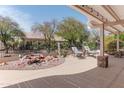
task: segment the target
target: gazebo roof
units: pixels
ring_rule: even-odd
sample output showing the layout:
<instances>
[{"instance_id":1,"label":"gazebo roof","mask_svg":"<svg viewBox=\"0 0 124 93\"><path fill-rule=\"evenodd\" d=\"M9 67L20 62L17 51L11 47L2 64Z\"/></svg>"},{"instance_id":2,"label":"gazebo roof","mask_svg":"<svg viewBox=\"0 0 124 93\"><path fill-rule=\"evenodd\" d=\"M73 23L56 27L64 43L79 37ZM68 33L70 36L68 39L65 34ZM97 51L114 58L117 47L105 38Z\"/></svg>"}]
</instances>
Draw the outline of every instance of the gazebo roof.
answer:
<instances>
[{"instance_id":1,"label":"gazebo roof","mask_svg":"<svg viewBox=\"0 0 124 93\"><path fill-rule=\"evenodd\" d=\"M124 32L124 14L123 9L124 11L124 6L118 5L76 5L72 6L69 7L73 7L72 8L87 16L91 25L93 26L91 27L100 27L104 22L105 30L116 34L117 33L119 32L120 33Z\"/></svg>"},{"instance_id":2,"label":"gazebo roof","mask_svg":"<svg viewBox=\"0 0 124 93\"><path fill-rule=\"evenodd\" d=\"M54 40L57 41L67 41L65 39L59 36L55 35L54 36Z\"/></svg>"}]
</instances>

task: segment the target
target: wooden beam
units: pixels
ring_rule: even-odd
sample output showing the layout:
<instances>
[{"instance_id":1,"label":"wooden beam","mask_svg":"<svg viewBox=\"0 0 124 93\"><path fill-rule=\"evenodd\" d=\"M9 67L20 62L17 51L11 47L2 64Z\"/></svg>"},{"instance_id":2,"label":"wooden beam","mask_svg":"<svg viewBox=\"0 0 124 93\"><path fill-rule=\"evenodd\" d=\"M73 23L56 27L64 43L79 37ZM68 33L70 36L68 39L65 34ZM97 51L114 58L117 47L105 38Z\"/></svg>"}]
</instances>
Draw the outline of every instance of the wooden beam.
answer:
<instances>
[{"instance_id":1,"label":"wooden beam","mask_svg":"<svg viewBox=\"0 0 124 93\"><path fill-rule=\"evenodd\" d=\"M82 11L83 11L97 19L102 22L106 22L108 20L105 18L98 12L92 8L88 7L90 6L84 5L73 5L73 7L74 7L81 10Z\"/></svg>"},{"instance_id":2,"label":"wooden beam","mask_svg":"<svg viewBox=\"0 0 124 93\"><path fill-rule=\"evenodd\" d=\"M112 6L106 5L101 6L113 17L116 21L119 20L121 20L119 17L111 7ZM119 24L122 25L124 28L124 24Z\"/></svg>"},{"instance_id":3,"label":"wooden beam","mask_svg":"<svg viewBox=\"0 0 124 93\"><path fill-rule=\"evenodd\" d=\"M109 5L104 5L102 6L114 19L119 20L120 20L120 19L116 13L114 11Z\"/></svg>"},{"instance_id":4,"label":"wooden beam","mask_svg":"<svg viewBox=\"0 0 124 93\"><path fill-rule=\"evenodd\" d=\"M72 5L71 8L72 6L75 10L79 10L80 8L80 10L85 12L95 18L102 22L103 22L103 23L108 21L108 19L107 19L98 12L92 8L88 7L90 6L84 5ZM114 30L119 31L118 29L112 26L111 26ZM109 30L108 29L108 31L109 31ZM121 31L120 30L120 32L121 32Z\"/></svg>"},{"instance_id":5,"label":"wooden beam","mask_svg":"<svg viewBox=\"0 0 124 93\"><path fill-rule=\"evenodd\" d=\"M117 30L116 32L107 28L104 28L104 30L108 31L114 34L117 34Z\"/></svg>"},{"instance_id":6,"label":"wooden beam","mask_svg":"<svg viewBox=\"0 0 124 93\"><path fill-rule=\"evenodd\" d=\"M113 21L109 22L108 20L108 22L104 22L104 26L112 26L122 24L124 24L124 18L123 20ZM96 24L92 22L91 23L91 24L97 27L99 27L103 24Z\"/></svg>"}]
</instances>

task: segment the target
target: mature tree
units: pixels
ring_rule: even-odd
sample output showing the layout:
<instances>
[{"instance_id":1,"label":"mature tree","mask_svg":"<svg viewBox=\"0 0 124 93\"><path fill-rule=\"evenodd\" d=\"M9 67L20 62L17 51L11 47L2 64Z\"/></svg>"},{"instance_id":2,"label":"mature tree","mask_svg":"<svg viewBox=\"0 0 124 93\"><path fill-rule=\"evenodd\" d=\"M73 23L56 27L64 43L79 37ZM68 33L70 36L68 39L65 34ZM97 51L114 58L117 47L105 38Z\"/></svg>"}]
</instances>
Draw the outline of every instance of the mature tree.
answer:
<instances>
[{"instance_id":1,"label":"mature tree","mask_svg":"<svg viewBox=\"0 0 124 93\"><path fill-rule=\"evenodd\" d=\"M93 38L92 39L96 40L100 40L100 36L99 31L93 29L91 33L92 33Z\"/></svg>"},{"instance_id":2,"label":"mature tree","mask_svg":"<svg viewBox=\"0 0 124 93\"><path fill-rule=\"evenodd\" d=\"M116 44L117 46L117 35L111 34L110 34L106 36L105 39L105 47L106 51L116 51L116 46L117 48ZM124 34L120 34L119 41L119 48L123 48L124 44Z\"/></svg>"},{"instance_id":3,"label":"mature tree","mask_svg":"<svg viewBox=\"0 0 124 93\"><path fill-rule=\"evenodd\" d=\"M124 34L119 34L119 39L123 41L124 41ZM117 35L115 35L115 38L117 38Z\"/></svg>"},{"instance_id":4,"label":"mature tree","mask_svg":"<svg viewBox=\"0 0 124 93\"><path fill-rule=\"evenodd\" d=\"M100 38L99 31L95 30L97 29L93 29L91 30L90 31L90 35L88 39L88 44L91 49L98 49L100 46L99 42L100 44Z\"/></svg>"},{"instance_id":5,"label":"mature tree","mask_svg":"<svg viewBox=\"0 0 124 93\"><path fill-rule=\"evenodd\" d=\"M56 31L57 26L56 21L57 20L54 20L50 22L46 22L39 24L35 24L32 28L32 29L34 32L39 31L42 33L45 39L45 42L47 46L48 50L48 52L50 52L50 48L52 43L52 41L54 38L54 34Z\"/></svg>"},{"instance_id":6,"label":"mature tree","mask_svg":"<svg viewBox=\"0 0 124 93\"><path fill-rule=\"evenodd\" d=\"M4 17L0 16L0 38L1 42L5 45L4 46L7 54L8 53L8 49L13 45L11 45L13 41L14 43L15 39L20 37L20 38L24 36L24 34L20 29L18 24L9 18L8 17Z\"/></svg>"},{"instance_id":7,"label":"mature tree","mask_svg":"<svg viewBox=\"0 0 124 93\"><path fill-rule=\"evenodd\" d=\"M88 36L88 32L86 31L85 27L82 23L77 20L73 18L68 17L70 18L65 18L64 20L60 22L58 26L58 30L57 35L61 36L62 37L69 42L71 46L76 46L77 41L78 42L82 43L82 42L87 40Z\"/></svg>"}]
</instances>

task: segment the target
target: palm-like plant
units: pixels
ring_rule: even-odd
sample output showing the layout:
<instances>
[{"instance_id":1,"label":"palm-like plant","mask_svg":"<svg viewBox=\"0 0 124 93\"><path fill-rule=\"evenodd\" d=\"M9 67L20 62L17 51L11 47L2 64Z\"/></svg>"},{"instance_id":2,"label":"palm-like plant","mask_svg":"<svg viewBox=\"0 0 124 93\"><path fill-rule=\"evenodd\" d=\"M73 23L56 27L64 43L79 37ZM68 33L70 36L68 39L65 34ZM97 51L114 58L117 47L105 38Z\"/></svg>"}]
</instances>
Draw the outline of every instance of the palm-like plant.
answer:
<instances>
[{"instance_id":1,"label":"palm-like plant","mask_svg":"<svg viewBox=\"0 0 124 93\"><path fill-rule=\"evenodd\" d=\"M23 38L25 35L24 34L19 27L19 25L15 22L11 20L11 19L7 17L2 17L1 15L0 20L0 39L4 46L7 54L8 53L8 49L11 47L11 42L14 42L15 40L15 38Z\"/></svg>"}]
</instances>

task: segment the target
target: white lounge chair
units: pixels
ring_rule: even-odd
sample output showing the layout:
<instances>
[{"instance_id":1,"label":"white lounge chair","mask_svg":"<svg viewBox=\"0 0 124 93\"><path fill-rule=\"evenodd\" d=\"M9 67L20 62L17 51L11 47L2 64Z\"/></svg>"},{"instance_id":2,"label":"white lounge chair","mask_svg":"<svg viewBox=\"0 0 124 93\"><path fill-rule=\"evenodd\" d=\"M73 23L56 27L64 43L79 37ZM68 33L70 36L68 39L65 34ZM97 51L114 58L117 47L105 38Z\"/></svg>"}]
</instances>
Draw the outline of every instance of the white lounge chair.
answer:
<instances>
[{"instance_id":1,"label":"white lounge chair","mask_svg":"<svg viewBox=\"0 0 124 93\"><path fill-rule=\"evenodd\" d=\"M78 57L83 55L84 53L83 52L78 50L77 47L72 47L72 51L74 52L75 56L79 56Z\"/></svg>"},{"instance_id":2,"label":"white lounge chair","mask_svg":"<svg viewBox=\"0 0 124 93\"><path fill-rule=\"evenodd\" d=\"M98 50L92 50L88 47L90 46L84 46L84 50L85 49L87 54L90 55L95 56L95 57L99 55L100 51Z\"/></svg>"}]
</instances>

